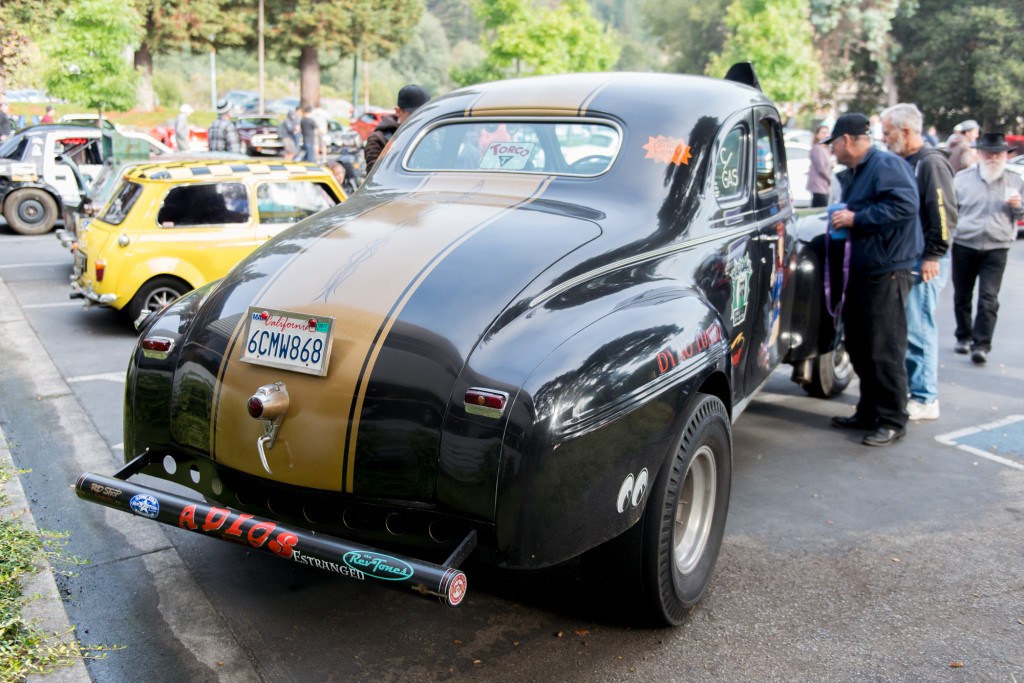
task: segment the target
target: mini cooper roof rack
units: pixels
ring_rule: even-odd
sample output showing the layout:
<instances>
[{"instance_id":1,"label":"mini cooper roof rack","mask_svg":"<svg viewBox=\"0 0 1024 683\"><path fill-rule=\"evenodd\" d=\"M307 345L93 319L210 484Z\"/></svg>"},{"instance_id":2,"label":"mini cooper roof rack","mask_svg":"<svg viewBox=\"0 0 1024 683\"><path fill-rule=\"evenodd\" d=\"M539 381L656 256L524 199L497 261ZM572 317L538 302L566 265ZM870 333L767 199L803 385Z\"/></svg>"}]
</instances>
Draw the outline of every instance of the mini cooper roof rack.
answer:
<instances>
[{"instance_id":1,"label":"mini cooper roof rack","mask_svg":"<svg viewBox=\"0 0 1024 683\"><path fill-rule=\"evenodd\" d=\"M728 71L723 79L736 82L761 90L758 79L751 62L736 62Z\"/></svg>"}]
</instances>

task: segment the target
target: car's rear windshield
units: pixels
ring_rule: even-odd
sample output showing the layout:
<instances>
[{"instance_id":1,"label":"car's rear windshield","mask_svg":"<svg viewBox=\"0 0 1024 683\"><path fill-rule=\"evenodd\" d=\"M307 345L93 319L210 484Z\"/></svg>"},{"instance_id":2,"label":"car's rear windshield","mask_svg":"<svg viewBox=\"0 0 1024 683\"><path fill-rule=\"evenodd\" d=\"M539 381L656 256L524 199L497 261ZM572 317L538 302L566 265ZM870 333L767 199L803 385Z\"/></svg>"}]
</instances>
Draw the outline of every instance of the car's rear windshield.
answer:
<instances>
[{"instance_id":1,"label":"car's rear windshield","mask_svg":"<svg viewBox=\"0 0 1024 683\"><path fill-rule=\"evenodd\" d=\"M111 225L117 225L121 224L132 208L142 191L142 186L137 183L125 180L108 203L100 220Z\"/></svg>"},{"instance_id":2,"label":"car's rear windshield","mask_svg":"<svg viewBox=\"0 0 1024 683\"><path fill-rule=\"evenodd\" d=\"M618 153L622 137L619 128L607 121L586 120L464 119L437 125L422 135L406 158L405 169L415 171L470 171L532 173L583 176L597 176L609 170Z\"/></svg>"}]
</instances>

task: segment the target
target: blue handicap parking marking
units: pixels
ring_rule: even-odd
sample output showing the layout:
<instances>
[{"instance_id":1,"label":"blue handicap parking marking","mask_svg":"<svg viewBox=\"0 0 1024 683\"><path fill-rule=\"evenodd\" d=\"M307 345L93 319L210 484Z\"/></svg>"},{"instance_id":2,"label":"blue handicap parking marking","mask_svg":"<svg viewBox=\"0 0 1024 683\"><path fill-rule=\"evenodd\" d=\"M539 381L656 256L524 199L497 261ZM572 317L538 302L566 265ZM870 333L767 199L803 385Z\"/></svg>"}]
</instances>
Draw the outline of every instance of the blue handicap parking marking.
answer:
<instances>
[{"instance_id":1,"label":"blue handicap parking marking","mask_svg":"<svg viewBox=\"0 0 1024 683\"><path fill-rule=\"evenodd\" d=\"M997 421L936 436L936 440L942 444L949 445L1010 467L1024 470L1024 415L1012 415Z\"/></svg>"}]
</instances>

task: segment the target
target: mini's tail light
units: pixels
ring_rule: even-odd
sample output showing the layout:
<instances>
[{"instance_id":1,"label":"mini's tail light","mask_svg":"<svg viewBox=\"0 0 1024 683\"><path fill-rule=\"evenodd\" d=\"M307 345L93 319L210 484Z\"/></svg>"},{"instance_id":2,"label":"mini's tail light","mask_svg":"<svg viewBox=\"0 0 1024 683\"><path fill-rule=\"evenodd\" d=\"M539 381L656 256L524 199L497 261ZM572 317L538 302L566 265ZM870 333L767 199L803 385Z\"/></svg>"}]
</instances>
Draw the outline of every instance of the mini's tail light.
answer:
<instances>
[{"instance_id":1,"label":"mini's tail light","mask_svg":"<svg viewBox=\"0 0 1024 683\"><path fill-rule=\"evenodd\" d=\"M148 358L161 359L166 359L174 347L174 342L171 338L153 336L145 338L141 341L141 346L144 356Z\"/></svg>"},{"instance_id":2,"label":"mini's tail light","mask_svg":"<svg viewBox=\"0 0 1024 683\"><path fill-rule=\"evenodd\" d=\"M494 418L501 417L508 401L508 393L480 388L471 388L466 392L464 400L465 410L471 414Z\"/></svg>"},{"instance_id":3,"label":"mini's tail light","mask_svg":"<svg viewBox=\"0 0 1024 683\"><path fill-rule=\"evenodd\" d=\"M102 282L104 278L105 272L105 260L101 259L97 259L94 264L95 273L97 282Z\"/></svg>"}]
</instances>

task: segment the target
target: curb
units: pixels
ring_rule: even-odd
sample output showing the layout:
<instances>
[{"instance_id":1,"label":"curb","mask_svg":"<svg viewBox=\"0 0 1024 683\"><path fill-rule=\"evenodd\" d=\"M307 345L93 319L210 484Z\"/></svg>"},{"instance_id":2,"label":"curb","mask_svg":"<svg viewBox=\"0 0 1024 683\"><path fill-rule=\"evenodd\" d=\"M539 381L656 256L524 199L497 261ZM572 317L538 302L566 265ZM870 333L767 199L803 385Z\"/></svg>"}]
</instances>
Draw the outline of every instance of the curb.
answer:
<instances>
[{"instance_id":1,"label":"curb","mask_svg":"<svg viewBox=\"0 0 1024 683\"><path fill-rule=\"evenodd\" d=\"M22 579L22 595L37 596L27 604L23 610L24 618L46 633L57 633L56 640L60 642L71 642L77 640L65 610L50 565L47 563L36 572ZM0 517L5 519L18 518L22 526L32 531L38 530L24 493L1 426L0 429L0 462L14 473L4 487L10 502L0 509ZM50 683L67 681L76 683L91 681L83 660L77 659L71 665L54 668L51 673L30 675L26 680Z\"/></svg>"}]
</instances>

